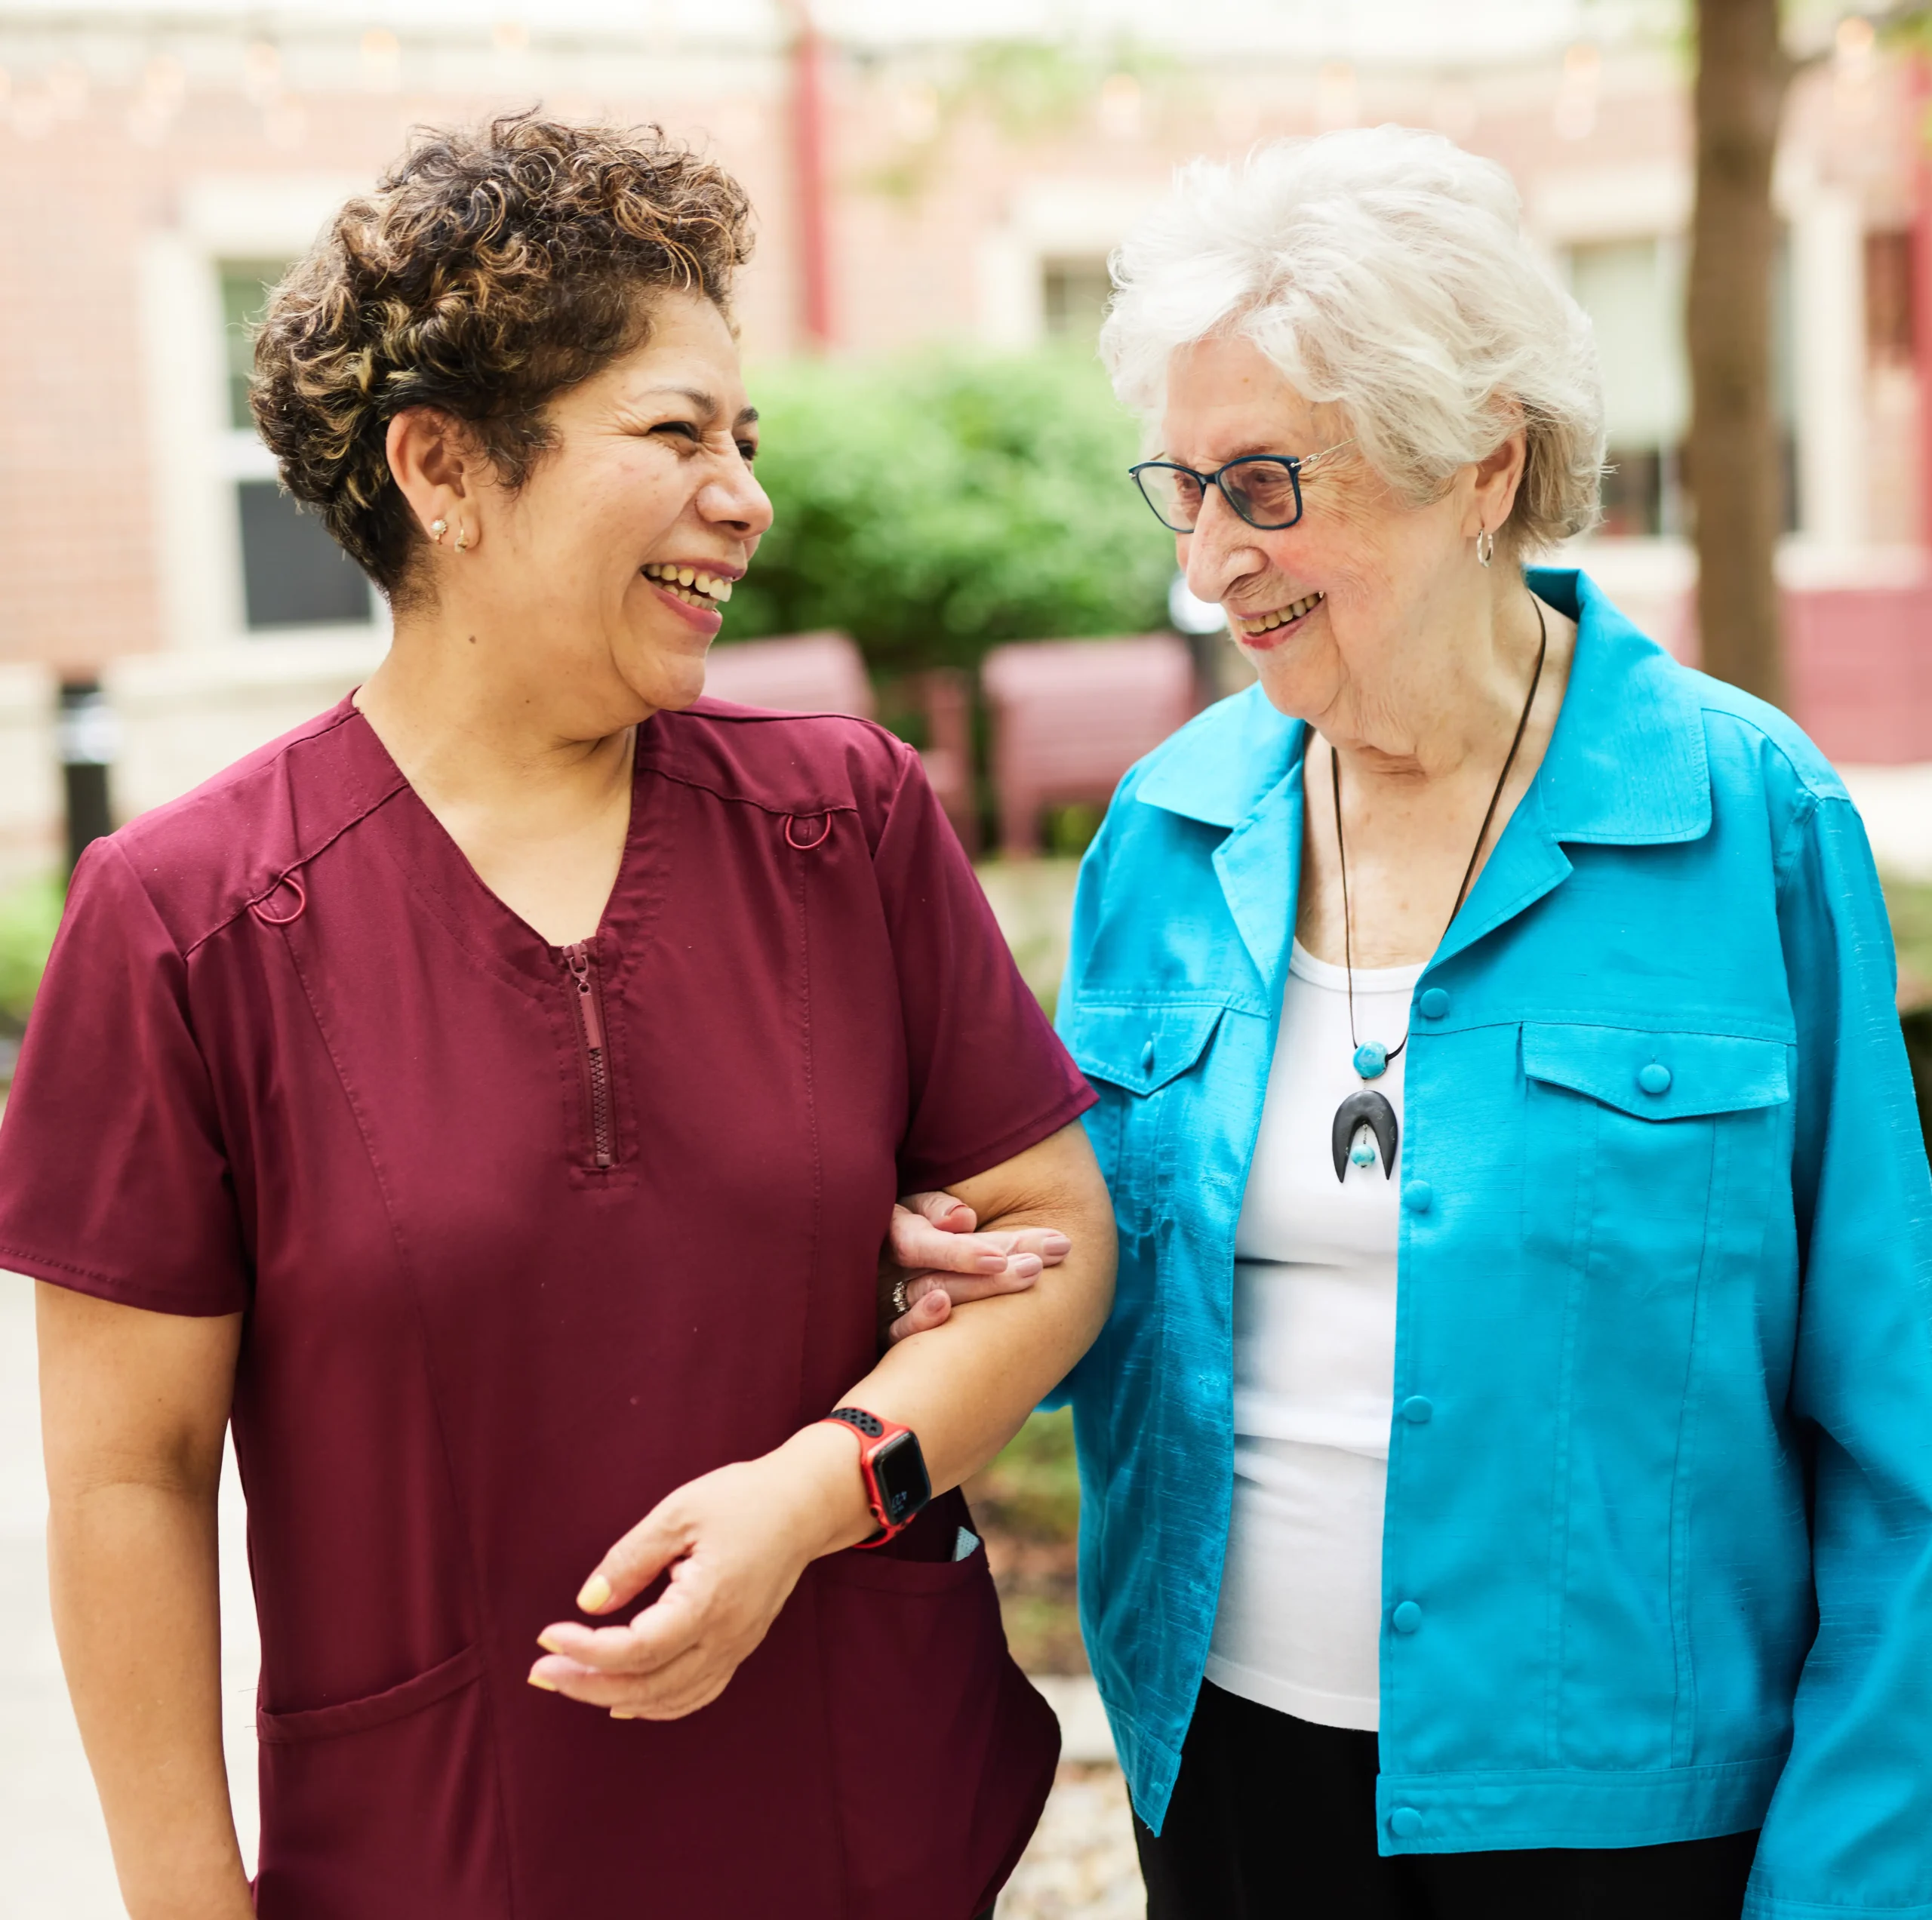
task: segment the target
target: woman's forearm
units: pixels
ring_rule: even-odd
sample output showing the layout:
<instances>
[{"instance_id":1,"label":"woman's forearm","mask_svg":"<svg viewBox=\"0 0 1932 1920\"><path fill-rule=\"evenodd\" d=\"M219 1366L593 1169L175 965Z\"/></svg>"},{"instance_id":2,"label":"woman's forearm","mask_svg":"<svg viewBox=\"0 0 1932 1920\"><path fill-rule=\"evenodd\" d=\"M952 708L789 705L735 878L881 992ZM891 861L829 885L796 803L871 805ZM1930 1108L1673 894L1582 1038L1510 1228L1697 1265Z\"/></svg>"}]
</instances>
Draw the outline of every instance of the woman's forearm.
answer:
<instances>
[{"instance_id":1,"label":"woman's forearm","mask_svg":"<svg viewBox=\"0 0 1932 1920\"><path fill-rule=\"evenodd\" d=\"M51 1506L48 1534L54 1621L73 1704L106 1817L125 1902L133 1920L243 1920L254 1911L232 1818L220 1730L220 1642L215 1488L188 1488L132 1479L62 1492Z\"/></svg>"},{"instance_id":2,"label":"woman's forearm","mask_svg":"<svg viewBox=\"0 0 1932 1920\"><path fill-rule=\"evenodd\" d=\"M1073 1245L1062 1264L1044 1272L1030 1290L959 1306L943 1325L895 1344L844 1398L914 1429L936 1493L958 1485L990 1460L1092 1343L1110 1307L1116 1260L1112 1208L1081 1128L1076 1124L989 1175L952 1189L980 1214L981 1231L1051 1226L1067 1234ZM854 1438L833 1427L813 1427L783 1448L823 1488L816 1506L825 1525L820 1551L835 1551L869 1534L874 1524L857 1488Z\"/></svg>"},{"instance_id":3,"label":"woman's forearm","mask_svg":"<svg viewBox=\"0 0 1932 1920\"><path fill-rule=\"evenodd\" d=\"M607 1616L627 1605L668 1568L672 1576L662 1596L623 1624L596 1628L561 1620L544 1629L531 1682L626 1718L678 1718L713 1700L765 1633L811 1560L860 1543L875 1531L851 1427L815 1421L765 1456L722 1466L672 1491L605 1555L577 1596L583 1611ZM840 1398L910 1428L918 1435L934 1491L949 1489L992 1457L1091 1343L1111 1306L1115 1253L1112 1208L1083 1131L1076 1125L954 1191L990 1229L1057 1226L1072 1241L1072 1251L1027 1291L964 1303L942 1325L900 1340Z\"/></svg>"}]
</instances>

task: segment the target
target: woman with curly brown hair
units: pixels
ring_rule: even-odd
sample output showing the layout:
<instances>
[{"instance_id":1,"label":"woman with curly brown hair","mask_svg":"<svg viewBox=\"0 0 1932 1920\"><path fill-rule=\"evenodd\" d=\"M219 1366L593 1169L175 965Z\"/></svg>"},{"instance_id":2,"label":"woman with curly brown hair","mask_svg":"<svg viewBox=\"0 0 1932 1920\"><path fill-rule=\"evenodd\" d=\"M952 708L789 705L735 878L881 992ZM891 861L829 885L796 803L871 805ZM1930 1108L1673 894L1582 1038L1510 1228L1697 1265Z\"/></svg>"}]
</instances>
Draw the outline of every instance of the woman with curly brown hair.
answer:
<instances>
[{"instance_id":1,"label":"woman with curly brown hair","mask_svg":"<svg viewBox=\"0 0 1932 1920\"><path fill-rule=\"evenodd\" d=\"M753 1920L963 1920L987 1907L1038 1816L1057 1749L1051 1715L1007 1657L986 1563L956 1491L1088 1344L1111 1293L1112 1217L1077 1117L1093 1097L1042 1023L909 751L868 724L699 702L706 647L769 520L726 303L749 215L734 181L671 141L521 118L420 142L371 198L352 202L274 297L257 350L257 417L287 481L392 600L393 651L340 706L92 848L78 870L0 1140L0 1263L38 1279L54 1608L63 1655L134 1920L553 1920L594 1912ZM247 1881L228 1810L219 1725L214 1496L224 1428L232 1420L263 1640L260 1872ZM992 1229L927 1263L969 1269L919 1299L881 1359L878 1263L899 1192L949 1187ZM891 1245L912 1260L946 1238L903 1213Z\"/></svg>"}]
</instances>

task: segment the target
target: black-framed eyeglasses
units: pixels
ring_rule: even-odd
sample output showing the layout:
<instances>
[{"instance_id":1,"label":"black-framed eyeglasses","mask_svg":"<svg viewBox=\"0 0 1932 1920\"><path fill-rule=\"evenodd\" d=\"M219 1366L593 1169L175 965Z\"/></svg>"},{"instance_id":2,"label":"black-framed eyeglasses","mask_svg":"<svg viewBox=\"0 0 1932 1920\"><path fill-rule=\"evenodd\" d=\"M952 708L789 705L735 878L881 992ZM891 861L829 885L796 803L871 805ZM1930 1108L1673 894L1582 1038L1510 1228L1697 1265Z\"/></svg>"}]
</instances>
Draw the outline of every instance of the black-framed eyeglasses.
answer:
<instances>
[{"instance_id":1,"label":"black-framed eyeglasses","mask_svg":"<svg viewBox=\"0 0 1932 1920\"><path fill-rule=\"evenodd\" d=\"M1171 461L1147 461L1128 469L1155 515L1172 531L1184 533L1193 531L1210 485L1217 488L1237 515L1257 530L1276 531L1294 526L1303 515L1300 475L1321 460L1353 444L1352 438L1309 456L1248 456L1229 462L1212 472L1203 472Z\"/></svg>"}]
</instances>

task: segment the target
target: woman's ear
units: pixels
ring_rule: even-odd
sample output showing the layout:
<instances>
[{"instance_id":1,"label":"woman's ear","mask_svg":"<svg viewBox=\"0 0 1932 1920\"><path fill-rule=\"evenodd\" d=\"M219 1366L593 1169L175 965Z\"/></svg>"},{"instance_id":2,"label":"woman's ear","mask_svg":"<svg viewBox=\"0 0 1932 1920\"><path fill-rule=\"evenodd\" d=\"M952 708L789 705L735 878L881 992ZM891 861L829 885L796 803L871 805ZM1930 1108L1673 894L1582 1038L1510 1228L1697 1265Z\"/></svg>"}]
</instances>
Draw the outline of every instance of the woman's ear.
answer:
<instances>
[{"instance_id":1,"label":"woman's ear","mask_svg":"<svg viewBox=\"0 0 1932 1920\"><path fill-rule=\"evenodd\" d=\"M1475 485L1463 531L1465 537L1473 538L1483 531L1496 534L1510 517L1526 467L1527 435L1520 425L1506 435L1491 454L1475 464Z\"/></svg>"},{"instance_id":2,"label":"woman's ear","mask_svg":"<svg viewBox=\"0 0 1932 1920\"><path fill-rule=\"evenodd\" d=\"M386 436L386 452L391 475L426 537L438 545L453 526L457 529L460 548L475 544L478 531L473 524L481 467L477 451L463 423L436 408L419 407L405 409L390 420Z\"/></svg>"}]
</instances>

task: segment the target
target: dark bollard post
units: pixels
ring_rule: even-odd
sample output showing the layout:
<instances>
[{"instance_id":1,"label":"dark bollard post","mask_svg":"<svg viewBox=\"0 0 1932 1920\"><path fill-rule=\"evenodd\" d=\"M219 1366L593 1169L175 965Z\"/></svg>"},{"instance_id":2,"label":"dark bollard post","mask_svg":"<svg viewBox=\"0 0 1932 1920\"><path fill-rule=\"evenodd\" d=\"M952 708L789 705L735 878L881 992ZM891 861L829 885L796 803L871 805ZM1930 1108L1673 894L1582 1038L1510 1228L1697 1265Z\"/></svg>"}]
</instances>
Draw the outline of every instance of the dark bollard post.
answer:
<instances>
[{"instance_id":1,"label":"dark bollard post","mask_svg":"<svg viewBox=\"0 0 1932 1920\"><path fill-rule=\"evenodd\" d=\"M1901 1022L1915 1089L1922 1132L1929 1152L1932 1152L1932 1006L1922 1006L1903 1013Z\"/></svg>"},{"instance_id":2,"label":"dark bollard post","mask_svg":"<svg viewBox=\"0 0 1932 1920\"><path fill-rule=\"evenodd\" d=\"M64 775L67 832L68 869L70 872L88 844L114 830L109 804L109 770L114 758L116 739L113 715L97 682L65 682L60 688L58 746Z\"/></svg>"}]
</instances>

